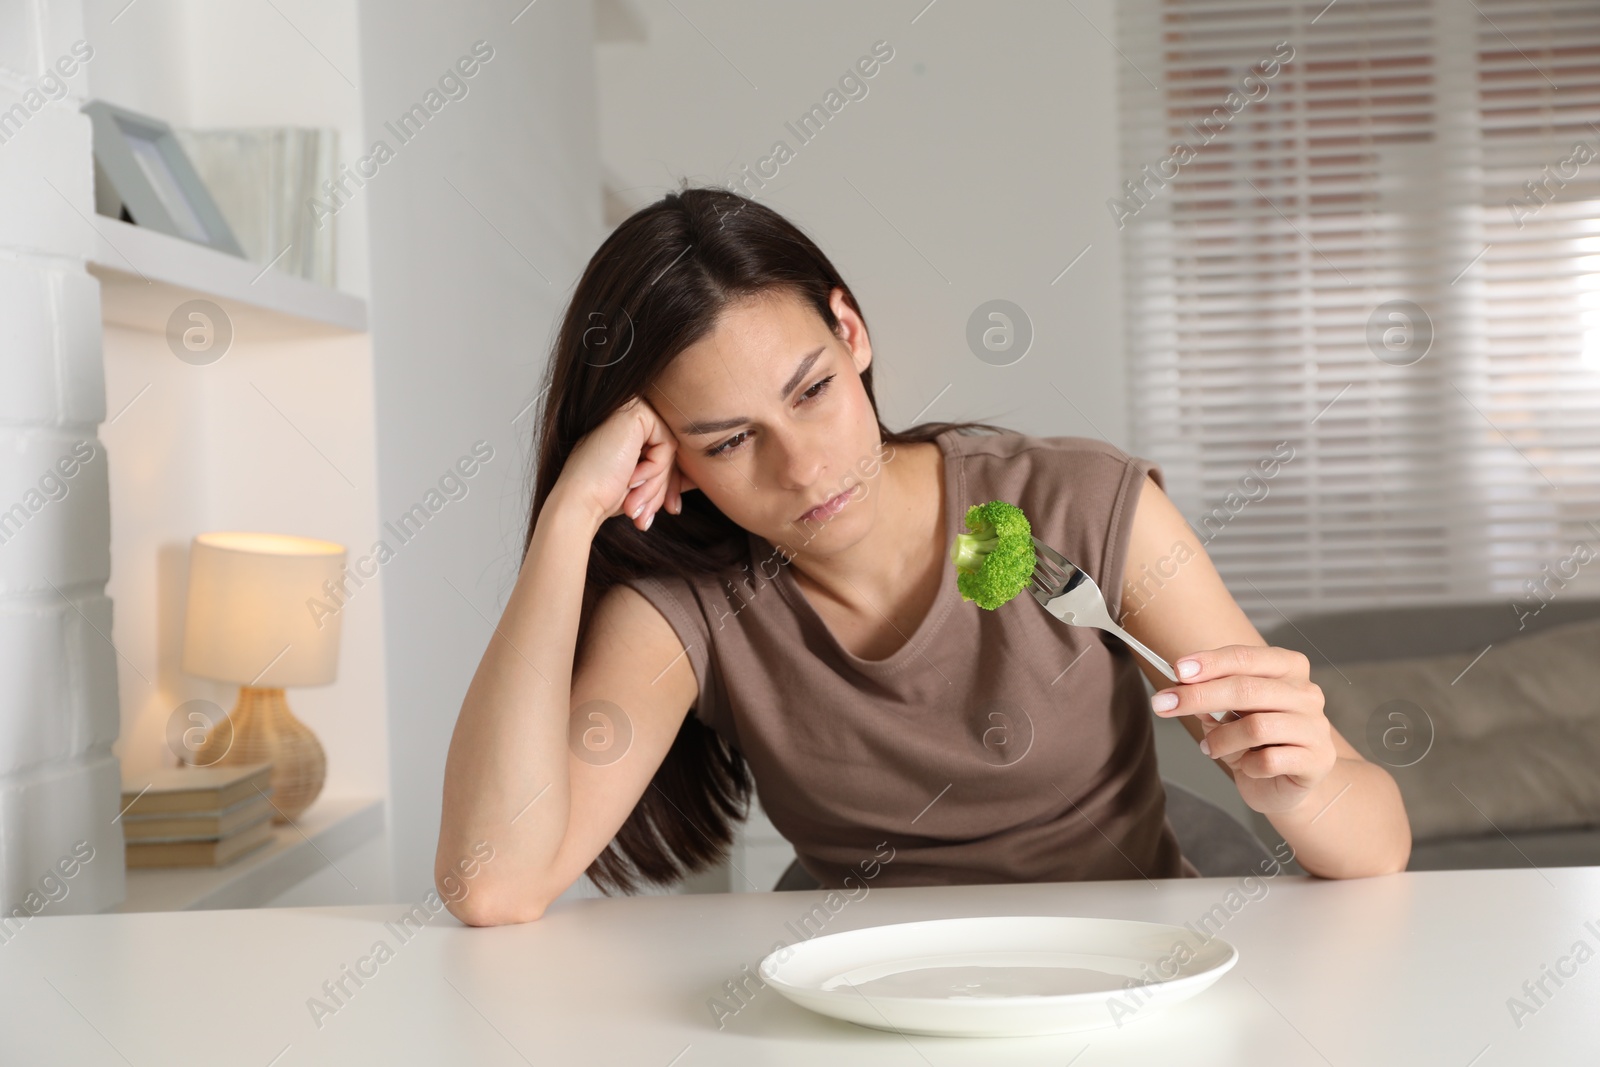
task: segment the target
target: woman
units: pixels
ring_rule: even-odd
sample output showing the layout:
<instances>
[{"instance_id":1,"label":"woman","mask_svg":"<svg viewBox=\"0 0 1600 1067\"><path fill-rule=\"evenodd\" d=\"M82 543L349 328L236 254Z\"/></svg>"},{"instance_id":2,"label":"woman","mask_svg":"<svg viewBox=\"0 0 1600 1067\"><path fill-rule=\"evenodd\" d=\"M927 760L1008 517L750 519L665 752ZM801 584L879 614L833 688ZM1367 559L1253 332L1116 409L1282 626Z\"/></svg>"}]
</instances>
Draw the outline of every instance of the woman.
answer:
<instances>
[{"instance_id":1,"label":"woman","mask_svg":"<svg viewBox=\"0 0 1600 1067\"><path fill-rule=\"evenodd\" d=\"M674 882L722 857L756 783L767 814L824 886L873 877L876 885L1195 876L1166 822L1141 669L1174 708L1255 810L1266 813L1308 871L1336 878L1402 870L1409 855L1409 829L1394 781L1331 728L1304 655L1267 646L1236 605L1165 493L1157 466L1088 437L1041 438L933 424L891 434L878 419L872 389L873 348L856 298L807 236L769 208L722 189L683 189L636 213L605 240L580 279L555 344L541 419L531 516L519 578L463 702L448 756L436 877L447 877L486 841L494 850L452 912L472 925L530 921L586 871L607 891ZM946 552L966 506L1001 498L1022 506L1041 537L1085 568L1117 611L1124 580L1182 550L1185 563L1126 623L1133 634L1170 660L1187 653L1199 671L1175 686L1100 631L1060 625L1025 596L990 613L960 600ZM1221 724L1202 712L1228 709L1242 718Z\"/></svg>"}]
</instances>

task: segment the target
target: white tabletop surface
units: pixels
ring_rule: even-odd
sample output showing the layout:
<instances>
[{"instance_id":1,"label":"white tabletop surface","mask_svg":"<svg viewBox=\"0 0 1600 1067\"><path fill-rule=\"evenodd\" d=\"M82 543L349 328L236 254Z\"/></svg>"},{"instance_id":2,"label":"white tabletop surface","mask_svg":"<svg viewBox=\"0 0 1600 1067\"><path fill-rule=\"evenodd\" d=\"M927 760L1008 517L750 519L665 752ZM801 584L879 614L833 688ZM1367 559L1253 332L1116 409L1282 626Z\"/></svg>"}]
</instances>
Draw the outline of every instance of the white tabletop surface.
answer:
<instances>
[{"instance_id":1,"label":"white tabletop surface","mask_svg":"<svg viewBox=\"0 0 1600 1067\"><path fill-rule=\"evenodd\" d=\"M391 926L407 905L36 917L0 946L0 1063L96 1065L499 1064L601 1064L684 1067L713 1064L894 1065L1036 1064L1289 1065L1539 1065L1600 1063L1600 867L1415 873L1338 882L1296 877L1108 882L871 890L827 917L823 934L884 923L967 915L1083 915L1196 925L1215 906L1212 930L1239 948L1240 962L1211 988L1184 1003L1117 1028L1048 1038L962 1039L897 1035L815 1016L763 988L719 1029L708 1003L722 988L795 932L824 892L642 897L561 902L538 922L499 928L465 928L443 910L403 941ZM392 952L337 1010L316 1021L307 1002L383 940ZM1522 983L1542 980L1549 996L1528 1000ZM1531 1008L1515 1019L1507 1003L1514 996Z\"/></svg>"}]
</instances>

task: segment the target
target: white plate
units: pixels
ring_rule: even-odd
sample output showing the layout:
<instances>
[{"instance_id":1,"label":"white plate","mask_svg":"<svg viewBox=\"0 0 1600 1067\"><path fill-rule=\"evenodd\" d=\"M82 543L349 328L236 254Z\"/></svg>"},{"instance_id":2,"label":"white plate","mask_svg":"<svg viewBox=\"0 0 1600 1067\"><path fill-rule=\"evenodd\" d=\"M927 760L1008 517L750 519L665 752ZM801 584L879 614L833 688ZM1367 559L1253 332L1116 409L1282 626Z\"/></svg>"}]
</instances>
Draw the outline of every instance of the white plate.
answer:
<instances>
[{"instance_id":1,"label":"white plate","mask_svg":"<svg viewBox=\"0 0 1600 1067\"><path fill-rule=\"evenodd\" d=\"M943 1036L1020 1036L1064 1033L1124 1025L1143 1019L1210 986L1238 960L1237 949L1219 938L1202 939L1191 929L1163 924L1085 917L1024 916L959 918L885 925L817 937L770 953L760 964L761 978L790 1000L812 1011L877 1029Z\"/></svg>"}]
</instances>

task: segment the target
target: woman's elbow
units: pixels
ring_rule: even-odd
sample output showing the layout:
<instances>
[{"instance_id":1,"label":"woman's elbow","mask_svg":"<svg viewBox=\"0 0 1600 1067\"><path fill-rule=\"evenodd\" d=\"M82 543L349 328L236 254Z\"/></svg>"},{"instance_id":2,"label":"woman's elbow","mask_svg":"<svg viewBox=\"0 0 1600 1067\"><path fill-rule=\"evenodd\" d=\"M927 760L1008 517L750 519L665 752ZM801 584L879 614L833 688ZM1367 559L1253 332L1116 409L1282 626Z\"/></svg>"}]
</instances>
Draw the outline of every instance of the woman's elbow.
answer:
<instances>
[{"instance_id":1,"label":"woman's elbow","mask_svg":"<svg viewBox=\"0 0 1600 1067\"><path fill-rule=\"evenodd\" d=\"M444 888L452 882L448 875L441 877L436 875L436 888L450 913L467 926L493 926L519 924L537 920L543 916L550 901L542 895L523 892L513 893L483 885L472 885L465 894L447 894Z\"/></svg>"},{"instance_id":2,"label":"woman's elbow","mask_svg":"<svg viewBox=\"0 0 1600 1067\"><path fill-rule=\"evenodd\" d=\"M1409 867L1413 841L1408 823L1395 855L1380 873L1404 873Z\"/></svg>"},{"instance_id":3,"label":"woman's elbow","mask_svg":"<svg viewBox=\"0 0 1600 1067\"><path fill-rule=\"evenodd\" d=\"M1412 844L1409 826L1406 826L1402 835L1394 842L1394 846L1381 853L1323 862L1308 862L1305 856L1298 857L1303 869L1311 876L1334 880L1373 877L1406 872L1409 866Z\"/></svg>"}]
</instances>

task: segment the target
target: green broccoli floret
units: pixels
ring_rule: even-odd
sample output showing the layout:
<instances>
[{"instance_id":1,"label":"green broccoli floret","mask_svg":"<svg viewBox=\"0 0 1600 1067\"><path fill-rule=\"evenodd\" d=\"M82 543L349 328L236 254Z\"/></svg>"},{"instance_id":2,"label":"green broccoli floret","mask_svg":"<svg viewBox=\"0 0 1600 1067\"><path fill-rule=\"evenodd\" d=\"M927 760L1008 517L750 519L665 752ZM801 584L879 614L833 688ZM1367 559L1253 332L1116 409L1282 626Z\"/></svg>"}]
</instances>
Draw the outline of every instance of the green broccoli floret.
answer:
<instances>
[{"instance_id":1,"label":"green broccoli floret","mask_svg":"<svg viewBox=\"0 0 1600 1067\"><path fill-rule=\"evenodd\" d=\"M957 587L964 601L975 601L981 608L993 610L1012 599L1030 584L1036 560L1029 521L1019 508L1002 500L969 507L964 522L971 532L956 534L949 557L958 570Z\"/></svg>"}]
</instances>

